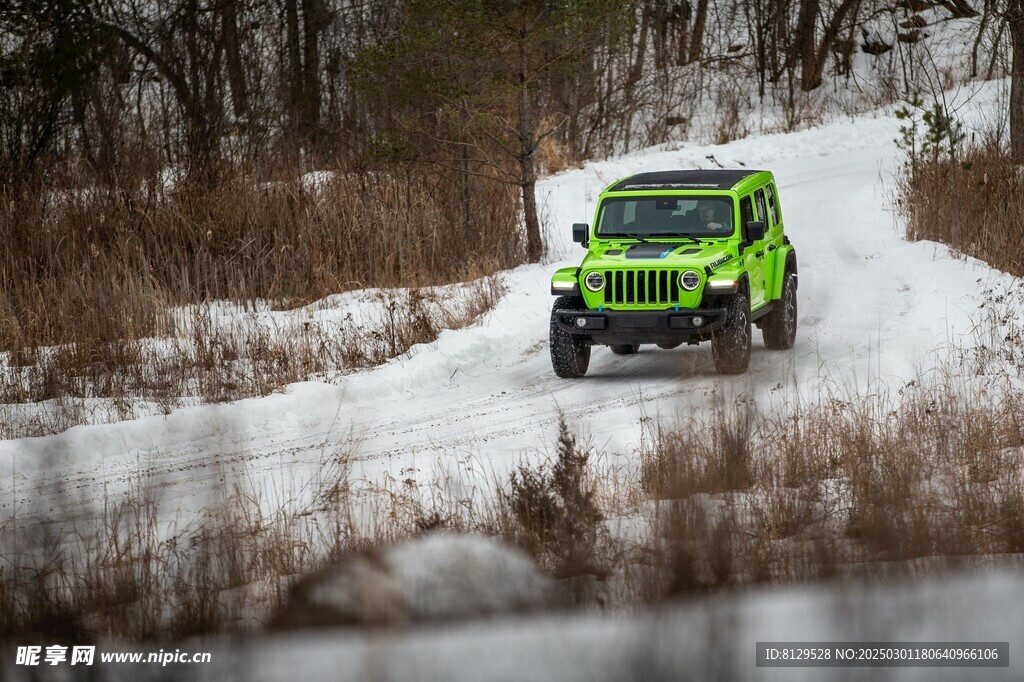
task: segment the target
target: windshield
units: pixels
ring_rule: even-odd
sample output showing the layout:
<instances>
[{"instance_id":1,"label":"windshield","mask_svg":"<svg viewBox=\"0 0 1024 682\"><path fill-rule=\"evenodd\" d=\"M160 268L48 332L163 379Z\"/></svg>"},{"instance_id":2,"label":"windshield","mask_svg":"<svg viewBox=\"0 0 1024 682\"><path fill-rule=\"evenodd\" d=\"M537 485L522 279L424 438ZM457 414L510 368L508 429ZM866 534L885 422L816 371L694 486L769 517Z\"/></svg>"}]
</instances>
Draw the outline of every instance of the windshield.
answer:
<instances>
[{"instance_id":1,"label":"windshield","mask_svg":"<svg viewBox=\"0 0 1024 682\"><path fill-rule=\"evenodd\" d=\"M678 236L717 237L731 236L734 230L732 198L725 196L689 196L685 197L644 197L607 199L602 204L596 232L598 237L630 236L657 238Z\"/></svg>"}]
</instances>

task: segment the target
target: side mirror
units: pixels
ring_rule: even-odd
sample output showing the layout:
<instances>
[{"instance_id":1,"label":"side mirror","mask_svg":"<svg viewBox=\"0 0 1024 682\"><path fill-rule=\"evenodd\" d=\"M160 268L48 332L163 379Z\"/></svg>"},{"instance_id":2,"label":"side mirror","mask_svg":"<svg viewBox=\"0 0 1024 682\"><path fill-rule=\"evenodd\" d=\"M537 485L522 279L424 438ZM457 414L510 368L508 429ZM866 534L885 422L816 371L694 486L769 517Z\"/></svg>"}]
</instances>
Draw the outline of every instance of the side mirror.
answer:
<instances>
[{"instance_id":1,"label":"side mirror","mask_svg":"<svg viewBox=\"0 0 1024 682\"><path fill-rule=\"evenodd\" d=\"M765 221L750 221L745 224L744 233L744 240L748 242L754 242L759 241L765 238Z\"/></svg>"},{"instance_id":2,"label":"side mirror","mask_svg":"<svg viewBox=\"0 0 1024 682\"><path fill-rule=\"evenodd\" d=\"M582 244L584 247L588 246L589 225L584 223L577 223L572 225L573 237L573 242Z\"/></svg>"}]
</instances>

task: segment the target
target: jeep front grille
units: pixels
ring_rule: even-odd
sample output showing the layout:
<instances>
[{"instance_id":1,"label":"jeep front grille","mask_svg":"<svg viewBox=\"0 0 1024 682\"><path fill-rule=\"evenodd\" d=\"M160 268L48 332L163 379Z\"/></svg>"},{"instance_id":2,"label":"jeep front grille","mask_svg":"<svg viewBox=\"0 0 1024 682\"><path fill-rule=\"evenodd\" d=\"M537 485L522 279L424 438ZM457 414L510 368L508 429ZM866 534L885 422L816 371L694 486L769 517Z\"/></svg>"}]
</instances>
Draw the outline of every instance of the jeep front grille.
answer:
<instances>
[{"instance_id":1,"label":"jeep front grille","mask_svg":"<svg viewBox=\"0 0 1024 682\"><path fill-rule=\"evenodd\" d=\"M679 301L679 286L678 282L680 271L676 270L610 270L605 272L604 304L609 305L676 305Z\"/></svg>"}]
</instances>

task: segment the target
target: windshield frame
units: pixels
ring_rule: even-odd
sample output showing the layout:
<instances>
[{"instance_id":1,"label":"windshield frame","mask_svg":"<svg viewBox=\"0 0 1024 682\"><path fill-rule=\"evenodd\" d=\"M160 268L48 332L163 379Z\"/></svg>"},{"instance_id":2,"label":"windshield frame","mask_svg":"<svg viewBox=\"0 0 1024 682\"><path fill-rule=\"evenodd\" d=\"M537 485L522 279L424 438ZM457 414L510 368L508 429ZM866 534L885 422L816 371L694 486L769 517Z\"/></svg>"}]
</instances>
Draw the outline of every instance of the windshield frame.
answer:
<instances>
[{"instance_id":1,"label":"windshield frame","mask_svg":"<svg viewBox=\"0 0 1024 682\"><path fill-rule=\"evenodd\" d=\"M737 233L737 220L738 210L735 193L725 190L703 190L698 193L693 191L633 192L618 192L602 197L595 213L594 238L601 240L634 240L637 234L644 239L653 241L686 238L697 240L712 240L734 238ZM635 225L622 225L620 229L614 227L612 232L607 231L606 211L615 204L630 201L636 202L645 199L653 201L664 199L674 199L684 202L695 202L690 211L696 210L696 201L709 200L727 204L731 224L728 231L714 230L694 227L672 232L641 230ZM685 213L673 213L674 218L681 218ZM683 210L679 207L675 211Z\"/></svg>"}]
</instances>

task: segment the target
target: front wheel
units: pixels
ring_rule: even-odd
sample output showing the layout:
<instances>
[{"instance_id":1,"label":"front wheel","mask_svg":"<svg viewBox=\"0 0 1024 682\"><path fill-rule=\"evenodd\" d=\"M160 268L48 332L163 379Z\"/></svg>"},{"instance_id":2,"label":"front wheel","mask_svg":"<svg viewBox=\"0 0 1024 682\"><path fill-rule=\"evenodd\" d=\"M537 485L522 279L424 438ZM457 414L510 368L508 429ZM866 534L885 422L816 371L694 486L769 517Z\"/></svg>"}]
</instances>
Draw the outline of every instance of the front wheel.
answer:
<instances>
[{"instance_id":1,"label":"front wheel","mask_svg":"<svg viewBox=\"0 0 1024 682\"><path fill-rule=\"evenodd\" d=\"M727 306L726 319L724 325L712 335L712 352L716 371L720 374L739 374L745 372L748 366L751 352L751 328L749 302L746 293L740 292L731 297Z\"/></svg>"},{"instance_id":2,"label":"front wheel","mask_svg":"<svg viewBox=\"0 0 1024 682\"><path fill-rule=\"evenodd\" d=\"M793 347L797 329L797 291L796 282L788 268L784 275L782 294L772 311L765 317L762 327L762 335L767 348L775 350L785 350Z\"/></svg>"},{"instance_id":3,"label":"front wheel","mask_svg":"<svg viewBox=\"0 0 1024 682\"><path fill-rule=\"evenodd\" d=\"M591 351L591 344L589 340L583 337L569 334L560 329L556 322L556 313L560 310L583 309L586 305L580 297L558 297L553 304L549 328L549 347L552 366L556 376L563 378L578 378L585 375L589 366Z\"/></svg>"}]
</instances>

